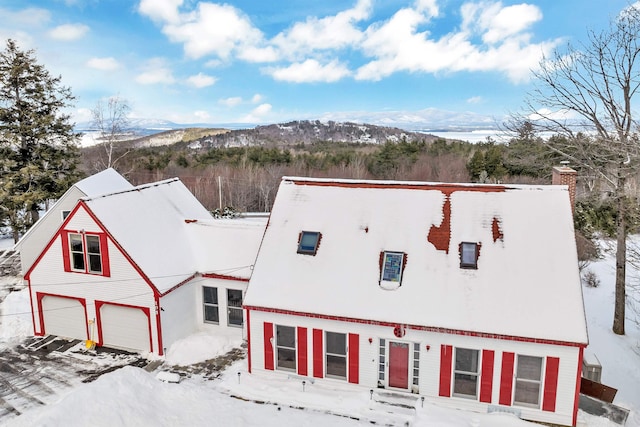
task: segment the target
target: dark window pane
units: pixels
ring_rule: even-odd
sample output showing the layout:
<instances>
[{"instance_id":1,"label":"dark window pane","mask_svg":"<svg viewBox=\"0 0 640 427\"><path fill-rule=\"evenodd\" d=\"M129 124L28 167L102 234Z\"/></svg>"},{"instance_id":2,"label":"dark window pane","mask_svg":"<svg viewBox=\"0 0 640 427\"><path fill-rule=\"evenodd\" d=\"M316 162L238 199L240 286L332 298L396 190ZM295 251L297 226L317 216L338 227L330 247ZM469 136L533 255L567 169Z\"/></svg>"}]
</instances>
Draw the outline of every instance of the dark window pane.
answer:
<instances>
[{"instance_id":1,"label":"dark window pane","mask_svg":"<svg viewBox=\"0 0 640 427\"><path fill-rule=\"evenodd\" d=\"M242 307L242 292L243 291L239 290L228 289L227 291L228 301L228 305L231 307Z\"/></svg>"},{"instance_id":2,"label":"dark window pane","mask_svg":"<svg viewBox=\"0 0 640 427\"><path fill-rule=\"evenodd\" d=\"M295 357L295 349L282 348L278 348L277 355L277 364L278 368L290 369L295 371L296 366Z\"/></svg>"},{"instance_id":3,"label":"dark window pane","mask_svg":"<svg viewBox=\"0 0 640 427\"><path fill-rule=\"evenodd\" d=\"M333 376L337 377L346 378L346 357L340 356L326 355L326 372L328 376Z\"/></svg>"},{"instance_id":4,"label":"dark window pane","mask_svg":"<svg viewBox=\"0 0 640 427\"><path fill-rule=\"evenodd\" d=\"M205 317L205 321L219 323L219 319L218 306L206 305L204 307Z\"/></svg>"},{"instance_id":5,"label":"dark window pane","mask_svg":"<svg viewBox=\"0 0 640 427\"><path fill-rule=\"evenodd\" d=\"M326 332L326 352L328 353L346 355L346 338L345 334L339 333L330 332Z\"/></svg>"},{"instance_id":6,"label":"dark window pane","mask_svg":"<svg viewBox=\"0 0 640 427\"><path fill-rule=\"evenodd\" d=\"M204 303L213 304L218 304L217 289L218 288L212 287L203 287L203 295Z\"/></svg>"},{"instance_id":7,"label":"dark window pane","mask_svg":"<svg viewBox=\"0 0 640 427\"><path fill-rule=\"evenodd\" d=\"M517 378L522 379L526 379L531 380L540 381L541 377L542 363L542 358L540 357L524 356L518 355L517 372Z\"/></svg>"},{"instance_id":8,"label":"dark window pane","mask_svg":"<svg viewBox=\"0 0 640 427\"><path fill-rule=\"evenodd\" d=\"M277 346L279 347L283 346L284 347L295 348L295 329L292 327L277 325L276 331L277 337Z\"/></svg>"},{"instance_id":9,"label":"dark window pane","mask_svg":"<svg viewBox=\"0 0 640 427\"><path fill-rule=\"evenodd\" d=\"M514 401L518 403L522 403L534 405L539 405L540 386L540 382L536 382L522 381L516 380L516 384L514 397Z\"/></svg>"},{"instance_id":10,"label":"dark window pane","mask_svg":"<svg viewBox=\"0 0 640 427\"><path fill-rule=\"evenodd\" d=\"M69 239L71 250L71 251L76 252L83 252L83 248L82 237L79 235L75 234L71 234L70 236L69 234Z\"/></svg>"},{"instance_id":11,"label":"dark window pane","mask_svg":"<svg viewBox=\"0 0 640 427\"><path fill-rule=\"evenodd\" d=\"M455 370L459 371L470 372L478 372L478 350L474 350L461 348L456 348L455 355L456 359L455 366Z\"/></svg>"},{"instance_id":12,"label":"dark window pane","mask_svg":"<svg viewBox=\"0 0 640 427\"><path fill-rule=\"evenodd\" d=\"M461 262L463 266L470 266L475 267L477 263L477 244L473 243L463 242L461 249Z\"/></svg>"},{"instance_id":13,"label":"dark window pane","mask_svg":"<svg viewBox=\"0 0 640 427\"><path fill-rule=\"evenodd\" d=\"M303 231L301 236L299 245L298 252L306 253L315 254L319 238L319 232L309 232Z\"/></svg>"},{"instance_id":14,"label":"dark window pane","mask_svg":"<svg viewBox=\"0 0 640 427\"><path fill-rule=\"evenodd\" d=\"M100 246L99 237L97 236L86 236L87 248L87 252L89 253L96 254L100 254Z\"/></svg>"},{"instance_id":15,"label":"dark window pane","mask_svg":"<svg viewBox=\"0 0 640 427\"><path fill-rule=\"evenodd\" d=\"M93 273L102 273L101 257L98 253L98 255L94 254L91 254L88 256L89 260L89 271Z\"/></svg>"},{"instance_id":16,"label":"dark window pane","mask_svg":"<svg viewBox=\"0 0 640 427\"><path fill-rule=\"evenodd\" d=\"M74 252L73 254L72 252L73 269L80 270L85 270L84 257L82 253L78 253Z\"/></svg>"},{"instance_id":17,"label":"dark window pane","mask_svg":"<svg viewBox=\"0 0 640 427\"><path fill-rule=\"evenodd\" d=\"M236 308L229 308L228 311L228 321L230 325L241 326L243 323L243 313L242 309Z\"/></svg>"},{"instance_id":18,"label":"dark window pane","mask_svg":"<svg viewBox=\"0 0 640 427\"><path fill-rule=\"evenodd\" d=\"M456 373L454 379L454 394L459 394L476 397L477 383L478 378L477 375L471 375Z\"/></svg>"}]
</instances>

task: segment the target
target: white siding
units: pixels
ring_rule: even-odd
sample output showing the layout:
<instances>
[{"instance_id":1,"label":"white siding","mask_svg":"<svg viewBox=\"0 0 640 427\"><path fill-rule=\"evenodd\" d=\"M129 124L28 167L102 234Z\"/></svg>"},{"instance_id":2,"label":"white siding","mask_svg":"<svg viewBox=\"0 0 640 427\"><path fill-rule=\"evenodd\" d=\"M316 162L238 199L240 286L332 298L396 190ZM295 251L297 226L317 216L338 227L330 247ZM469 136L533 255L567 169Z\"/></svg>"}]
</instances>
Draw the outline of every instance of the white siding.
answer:
<instances>
[{"instance_id":1,"label":"white siding","mask_svg":"<svg viewBox=\"0 0 640 427\"><path fill-rule=\"evenodd\" d=\"M410 355L415 342L419 344L419 393L429 401L445 406L479 412L487 412L489 405L498 407L500 387L502 356L503 352L542 357L558 357L560 360L555 412L550 412L517 406L509 407L520 411L522 418L527 419L567 425L572 423L575 391L577 375L579 349L574 347L446 334L426 331L406 330L406 334L401 338L396 338L392 327L304 317L257 311L250 312L252 372L265 372L263 323L269 322L275 325L300 326L308 328L308 376L313 376L313 348L312 329L316 328L325 331L359 334L360 339L359 360L359 385L368 388L378 387L379 339L403 342L410 343ZM478 384L478 400L454 397L439 397L440 367L440 351L443 344L455 347L494 351L492 394L491 404L479 402L479 394L480 384ZM542 408L545 365L543 365L540 403ZM283 375L277 371L270 371L277 375ZM323 379L319 381L337 381L330 379Z\"/></svg>"},{"instance_id":2,"label":"white siding","mask_svg":"<svg viewBox=\"0 0 640 427\"><path fill-rule=\"evenodd\" d=\"M178 340L198 331L199 329L199 319L202 317L198 315L201 304L196 302L199 289L198 280L193 280L162 297L160 301L162 326L163 346L167 352L172 344Z\"/></svg>"}]
</instances>

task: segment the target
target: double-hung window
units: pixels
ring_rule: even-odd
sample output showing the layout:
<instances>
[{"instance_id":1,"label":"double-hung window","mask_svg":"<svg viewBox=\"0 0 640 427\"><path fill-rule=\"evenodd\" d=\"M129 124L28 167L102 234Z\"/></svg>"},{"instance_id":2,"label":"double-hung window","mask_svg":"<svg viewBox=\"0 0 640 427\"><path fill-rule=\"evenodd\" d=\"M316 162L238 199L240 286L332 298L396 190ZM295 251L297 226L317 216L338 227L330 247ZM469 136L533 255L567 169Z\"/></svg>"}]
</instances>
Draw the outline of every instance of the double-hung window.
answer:
<instances>
[{"instance_id":1,"label":"double-hung window","mask_svg":"<svg viewBox=\"0 0 640 427\"><path fill-rule=\"evenodd\" d=\"M242 291L233 289L227 289L227 303L228 321L228 325L233 326L243 326L242 296Z\"/></svg>"},{"instance_id":2,"label":"double-hung window","mask_svg":"<svg viewBox=\"0 0 640 427\"><path fill-rule=\"evenodd\" d=\"M346 379L347 373L347 353L346 334L331 332L325 332L326 348L326 371L327 377L339 378Z\"/></svg>"},{"instance_id":3,"label":"double-hung window","mask_svg":"<svg viewBox=\"0 0 640 427\"><path fill-rule=\"evenodd\" d=\"M455 353L454 378L453 393L456 396L473 398L477 398L478 388L479 366L479 351L474 349L456 348Z\"/></svg>"},{"instance_id":4,"label":"double-hung window","mask_svg":"<svg viewBox=\"0 0 640 427\"><path fill-rule=\"evenodd\" d=\"M69 258L69 267L70 271L81 272L100 275L104 273L104 264L106 261L103 255L104 249L102 246L100 236L91 234L69 233L67 237L68 239L68 247L64 250L68 250Z\"/></svg>"},{"instance_id":5,"label":"double-hung window","mask_svg":"<svg viewBox=\"0 0 640 427\"><path fill-rule=\"evenodd\" d=\"M514 400L515 405L534 407L538 408L540 405L540 400L542 377L542 373L543 361L542 357L518 355L517 360Z\"/></svg>"},{"instance_id":6,"label":"double-hung window","mask_svg":"<svg viewBox=\"0 0 640 427\"><path fill-rule=\"evenodd\" d=\"M292 371L296 372L296 352L295 331L295 327L276 325L276 333L277 369Z\"/></svg>"},{"instance_id":7,"label":"double-hung window","mask_svg":"<svg viewBox=\"0 0 640 427\"><path fill-rule=\"evenodd\" d=\"M204 322L209 323L219 323L219 316L218 293L216 287L203 287L203 300L204 318Z\"/></svg>"}]
</instances>

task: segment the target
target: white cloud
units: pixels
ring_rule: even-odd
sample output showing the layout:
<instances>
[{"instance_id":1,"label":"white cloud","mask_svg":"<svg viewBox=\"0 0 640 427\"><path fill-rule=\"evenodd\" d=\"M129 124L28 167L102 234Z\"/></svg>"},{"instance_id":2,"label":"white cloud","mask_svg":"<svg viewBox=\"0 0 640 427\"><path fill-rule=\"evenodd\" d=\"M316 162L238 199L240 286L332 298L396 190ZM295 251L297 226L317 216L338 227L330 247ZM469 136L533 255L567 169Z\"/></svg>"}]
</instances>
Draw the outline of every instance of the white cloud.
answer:
<instances>
[{"instance_id":1,"label":"white cloud","mask_svg":"<svg viewBox=\"0 0 640 427\"><path fill-rule=\"evenodd\" d=\"M295 23L292 27L276 36L272 41L287 57L294 58L305 55L314 50L322 50L339 49L356 45L363 38L363 33L355 24L370 17L372 6L371 0L359 0L354 7L340 12L335 15L322 18L310 17L304 22Z\"/></svg>"},{"instance_id":2,"label":"white cloud","mask_svg":"<svg viewBox=\"0 0 640 427\"><path fill-rule=\"evenodd\" d=\"M189 84L197 88L202 88L210 86L214 84L217 80L216 78L202 73L198 73L197 75L190 76L187 80Z\"/></svg>"},{"instance_id":3,"label":"white cloud","mask_svg":"<svg viewBox=\"0 0 640 427\"><path fill-rule=\"evenodd\" d=\"M183 4L183 0L141 0L138 9L141 14L148 16L153 20L157 22L179 22L179 7Z\"/></svg>"},{"instance_id":4,"label":"white cloud","mask_svg":"<svg viewBox=\"0 0 640 427\"><path fill-rule=\"evenodd\" d=\"M468 3L462 6L461 11L463 18L463 27L468 31L481 33L483 41L491 44L498 43L506 38L519 34L530 28L534 23L542 19L542 13L537 6L528 4L521 4L503 7L501 2L494 3Z\"/></svg>"},{"instance_id":5,"label":"white cloud","mask_svg":"<svg viewBox=\"0 0 640 427\"><path fill-rule=\"evenodd\" d=\"M347 67L335 60L327 64L323 65L314 59L308 59L300 63L294 63L287 67L280 67L266 68L264 71L275 79L281 81L300 83L307 82L335 82L351 74Z\"/></svg>"},{"instance_id":6,"label":"white cloud","mask_svg":"<svg viewBox=\"0 0 640 427\"><path fill-rule=\"evenodd\" d=\"M483 98L480 96L475 96L467 99L466 102L469 104L478 104L482 102L483 102Z\"/></svg>"},{"instance_id":7,"label":"white cloud","mask_svg":"<svg viewBox=\"0 0 640 427\"><path fill-rule=\"evenodd\" d=\"M234 107L241 104L242 102L242 98L240 97L228 97L230 98L221 99L217 102L228 107Z\"/></svg>"},{"instance_id":8,"label":"white cloud","mask_svg":"<svg viewBox=\"0 0 640 427\"><path fill-rule=\"evenodd\" d=\"M428 12L429 15L435 17L439 15L439 9L437 5L437 0L416 0L415 5L417 11L422 12Z\"/></svg>"},{"instance_id":9,"label":"white cloud","mask_svg":"<svg viewBox=\"0 0 640 427\"><path fill-rule=\"evenodd\" d=\"M2 18L3 26L7 27L10 25L16 27L22 26L39 27L49 22L51 18L51 14L48 10L40 8L31 7L16 11L0 8L0 15Z\"/></svg>"},{"instance_id":10,"label":"white cloud","mask_svg":"<svg viewBox=\"0 0 640 427\"><path fill-rule=\"evenodd\" d=\"M135 77L135 81L140 84L146 85L157 84L173 84L175 80L170 69L167 67L162 59L152 59L147 65L147 71L144 72Z\"/></svg>"},{"instance_id":11,"label":"white cloud","mask_svg":"<svg viewBox=\"0 0 640 427\"><path fill-rule=\"evenodd\" d=\"M200 121L205 121L209 119L210 118L210 114L209 113L205 111L199 110L200 111L195 111L193 114L196 119Z\"/></svg>"},{"instance_id":12,"label":"white cloud","mask_svg":"<svg viewBox=\"0 0 640 427\"><path fill-rule=\"evenodd\" d=\"M251 102L255 104L260 103L263 99L264 98L261 94L257 93L252 97Z\"/></svg>"},{"instance_id":13,"label":"white cloud","mask_svg":"<svg viewBox=\"0 0 640 427\"><path fill-rule=\"evenodd\" d=\"M68 41L76 40L82 38L89 30L89 26L82 24L64 24L56 27L49 32L50 37L57 40Z\"/></svg>"},{"instance_id":14,"label":"white cloud","mask_svg":"<svg viewBox=\"0 0 640 427\"><path fill-rule=\"evenodd\" d=\"M112 57L105 57L103 58L92 58L88 60L86 64L88 67L104 71L111 71L119 68L121 66L116 59Z\"/></svg>"},{"instance_id":15,"label":"white cloud","mask_svg":"<svg viewBox=\"0 0 640 427\"><path fill-rule=\"evenodd\" d=\"M93 120L93 114L91 109L87 108L79 108L75 110L76 111L72 114L74 122L87 122Z\"/></svg>"},{"instance_id":16,"label":"white cloud","mask_svg":"<svg viewBox=\"0 0 640 427\"><path fill-rule=\"evenodd\" d=\"M253 123L259 123L265 121L267 115L268 116L272 109L272 105L267 103L260 105L251 111L251 113L239 120L240 122Z\"/></svg>"},{"instance_id":17,"label":"white cloud","mask_svg":"<svg viewBox=\"0 0 640 427\"><path fill-rule=\"evenodd\" d=\"M196 59L206 55L213 54L225 59L229 57L234 50L241 50L246 46L257 46L263 38L262 33L252 25L248 17L239 10L227 4L217 4L200 2L197 10L188 14L181 14L177 20L168 21L162 31L174 42L183 43L185 52L188 57Z\"/></svg>"}]
</instances>

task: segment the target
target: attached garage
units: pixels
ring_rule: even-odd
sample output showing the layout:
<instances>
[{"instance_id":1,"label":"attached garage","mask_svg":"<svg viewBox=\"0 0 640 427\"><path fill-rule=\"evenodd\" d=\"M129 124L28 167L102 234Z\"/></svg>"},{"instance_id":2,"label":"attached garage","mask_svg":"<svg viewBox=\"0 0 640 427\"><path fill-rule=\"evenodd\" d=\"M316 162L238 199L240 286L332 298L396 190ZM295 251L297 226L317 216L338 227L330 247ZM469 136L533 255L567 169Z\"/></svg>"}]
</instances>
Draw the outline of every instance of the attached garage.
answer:
<instances>
[{"instance_id":1,"label":"attached garage","mask_svg":"<svg viewBox=\"0 0 640 427\"><path fill-rule=\"evenodd\" d=\"M87 324L85 304L84 299L78 298L57 296L38 294L38 299L41 310L41 328L43 334L57 335L61 337L84 340L87 339Z\"/></svg>"},{"instance_id":2,"label":"attached garage","mask_svg":"<svg viewBox=\"0 0 640 427\"><path fill-rule=\"evenodd\" d=\"M144 307L138 307L96 302L96 307L98 315L98 326L100 333L101 346L144 351L153 351L151 343L150 332L151 325L149 309Z\"/></svg>"}]
</instances>

